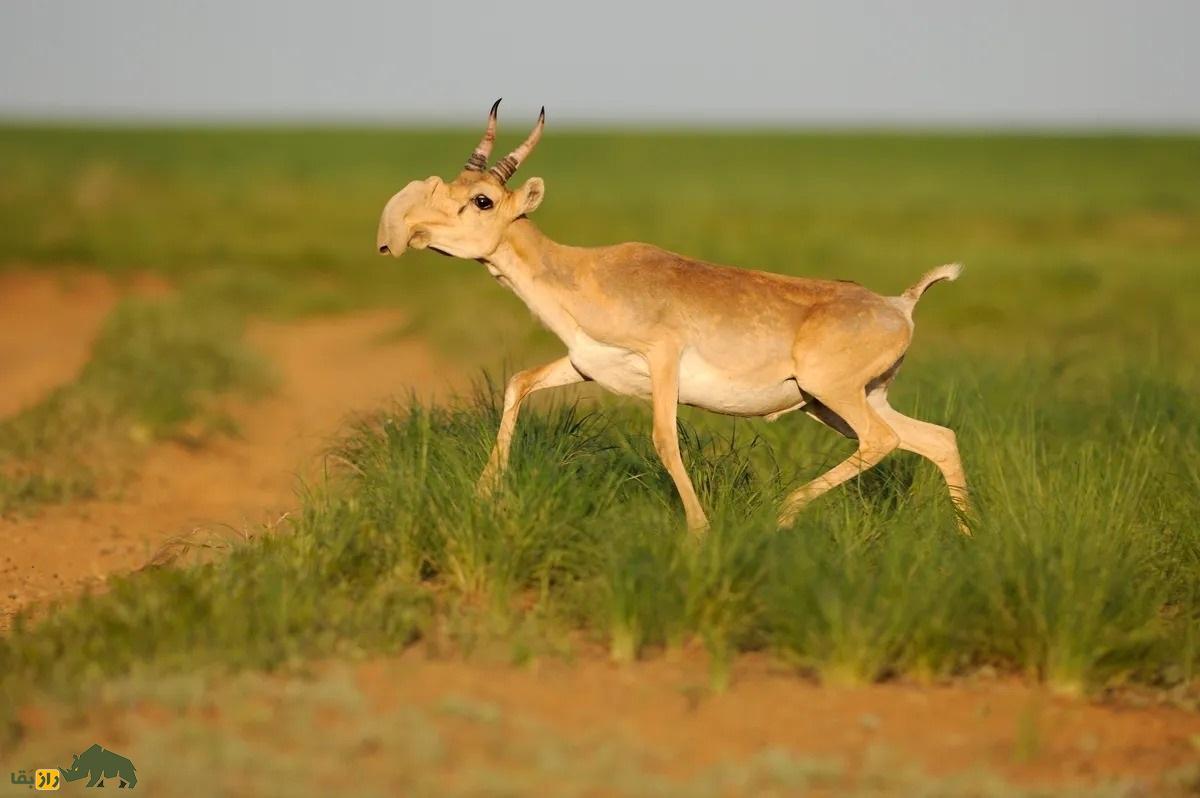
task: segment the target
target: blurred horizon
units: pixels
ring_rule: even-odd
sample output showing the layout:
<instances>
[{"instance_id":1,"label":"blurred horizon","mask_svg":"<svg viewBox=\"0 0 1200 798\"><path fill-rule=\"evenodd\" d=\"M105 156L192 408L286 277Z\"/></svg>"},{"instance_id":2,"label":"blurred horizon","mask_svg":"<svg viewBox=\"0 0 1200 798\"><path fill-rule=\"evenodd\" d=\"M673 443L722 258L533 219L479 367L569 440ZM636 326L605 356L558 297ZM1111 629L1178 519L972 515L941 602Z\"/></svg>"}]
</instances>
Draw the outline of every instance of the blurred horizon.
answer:
<instances>
[{"instance_id":1,"label":"blurred horizon","mask_svg":"<svg viewBox=\"0 0 1200 798\"><path fill-rule=\"evenodd\" d=\"M271 125L453 127L478 125L494 98L503 96L502 126L527 128L543 103L551 120L564 128L834 130L952 130L1194 132L1200 129L1200 94L1193 85L1200 63L1191 35L1200 27L1200 5L1182 0L1155 0L1135 6L1111 0L1090 3L1084 16L1075 2L1018 2L977 7L948 0L924 0L903 6L865 1L827 7L800 3L781 10L759 0L739 3L736 13L691 9L686 14L629 0L581 9L539 0L476 8L354 0L334 6L287 4L281 0L164 4L143 0L80 5L64 0L16 0L0 7L0 122L160 125Z\"/></svg>"}]
</instances>

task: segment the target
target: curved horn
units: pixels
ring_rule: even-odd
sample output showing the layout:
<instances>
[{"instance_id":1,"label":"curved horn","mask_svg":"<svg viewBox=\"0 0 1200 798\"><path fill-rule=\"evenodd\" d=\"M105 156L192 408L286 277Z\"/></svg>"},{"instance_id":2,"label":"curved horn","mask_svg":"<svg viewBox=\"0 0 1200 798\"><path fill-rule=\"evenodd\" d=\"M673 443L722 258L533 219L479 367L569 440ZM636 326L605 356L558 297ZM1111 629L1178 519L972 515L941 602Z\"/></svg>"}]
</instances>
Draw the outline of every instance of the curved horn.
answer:
<instances>
[{"instance_id":1,"label":"curved horn","mask_svg":"<svg viewBox=\"0 0 1200 798\"><path fill-rule=\"evenodd\" d=\"M496 132L497 112L501 99L496 100L490 111L487 127L483 136L463 168L467 171L477 171L482 172L486 167L494 143Z\"/></svg>"},{"instance_id":2,"label":"curved horn","mask_svg":"<svg viewBox=\"0 0 1200 798\"><path fill-rule=\"evenodd\" d=\"M492 166L489 171L503 183L507 182L517 170L525 158L529 155L540 139L544 127L545 117L545 109L543 105L536 125L526 140L508 155Z\"/></svg>"}]
</instances>

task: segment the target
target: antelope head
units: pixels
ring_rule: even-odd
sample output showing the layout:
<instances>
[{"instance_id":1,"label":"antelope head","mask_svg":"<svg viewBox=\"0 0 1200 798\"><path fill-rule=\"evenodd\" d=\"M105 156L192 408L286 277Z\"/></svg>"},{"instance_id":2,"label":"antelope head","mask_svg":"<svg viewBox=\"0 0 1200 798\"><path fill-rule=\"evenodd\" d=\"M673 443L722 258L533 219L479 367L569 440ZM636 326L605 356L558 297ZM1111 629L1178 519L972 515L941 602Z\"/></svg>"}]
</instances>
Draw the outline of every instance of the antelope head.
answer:
<instances>
[{"instance_id":1,"label":"antelope head","mask_svg":"<svg viewBox=\"0 0 1200 798\"><path fill-rule=\"evenodd\" d=\"M459 175L448 182L436 176L411 182L389 200L382 213L377 233L377 246L380 254L400 257L408 247L433 250L443 254L466 259L485 259L498 247L508 226L515 220L535 210L544 198L544 184L541 178L531 177L517 189L509 189L506 184L539 141L544 127L545 112L544 107L531 133L521 145L489 168L487 164L495 140L498 99L491 109L485 133Z\"/></svg>"}]
</instances>

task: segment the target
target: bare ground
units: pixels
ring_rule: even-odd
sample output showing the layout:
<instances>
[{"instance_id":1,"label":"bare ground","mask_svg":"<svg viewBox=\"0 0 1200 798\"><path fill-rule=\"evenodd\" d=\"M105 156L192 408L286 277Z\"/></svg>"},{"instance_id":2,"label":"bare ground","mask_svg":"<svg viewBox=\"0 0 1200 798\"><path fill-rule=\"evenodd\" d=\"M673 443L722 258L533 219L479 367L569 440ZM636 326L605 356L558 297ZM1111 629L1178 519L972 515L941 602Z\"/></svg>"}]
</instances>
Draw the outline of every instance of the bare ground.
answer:
<instances>
[{"instance_id":1,"label":"bare ground","mask_svg":"<svg viewBox=\"0 0 1200 798\"><path fill-rule=\"evenodd\" d=\"M703 654L686 650L627 665L616 665L583 643L573 661L551 656L521 667L480 658L440 657L419 645L396 657L308 664L302 672L177 677L108 691L80 713L33 702L19 713L24 739L10 758L29 767L44 767L96 739L136 761L140 781L157 795L194 795L192 778L204 779L214 795L522 795L673 796L762 795L983 796L1016 795L1189 795L1200 786L1196 747L1200 716L1174 707L1115 705L1058 697L1015 681L990 679L942 685L821 686L763 655L744 656L736 663L728 690L711 691Z\"/></svg>"},{"instance_id":2,"label":"bare ground","mask_svg":"<svg viewBox=\"0 0 1200 798\"><path fill-rule=\"evenodd\" d=\"M1163 775L1200 767L1200 715L1171 706L1067 699L1012 681L979 679L950 685L889 684L854 687L819 686L763 655L739 659L728 691L713 693L702 655L685 651L620 668L584 642L571 660L546 656L523 668L432 656L426 647L359 664L319 663L307 675L250 675L189 687L165 698L104 699L81 715L44 706L25 707L19 724L25 738L15 755L36 758L73 740L84 746L95 736L135 759L149 784L161 772L162 786L178 772L243 774L228 794L268 794L252 789L255 768L231 769L225 746L255 745L262 759L311 769L314 785L360 772L362 793L450 794L476 784L508 784L517 793L554 791L566 776L546 763L563 761L580 779L577 794L622 794L608 778L662 778L679 788L735 773L715 794L740 794L738 767L783 768L775 752L809 762L804 790L838 795L848 774L874 772L881 751L932 779L986 770L1019 784L1063 788L1116 783L1151 795L1164 788ZM27 604L58 599L143 564L167 539L203 526L240 528L277 519L295 505L295 480L319 465L318 453L347 414L411 392L435 398L451 388L444 367L420 340L387 341L400 319L392 312L374 312L281 325L259 324L252 338L276 364L282 381L275 397L233 410L244 435L193 447L167 442L152 448L121 497L49 509L34 518L0 521L0 620ZM84 360L94 332L118 293L103 280L87 277L70 286L8 278L0 284L0 342L9 413L72 376ZM170 742L195 740L197 724L210 743L182 767ZM983 794L977 786L938 794ZM12 312L36 305L36 315Z\"/></svg>"},{"instance_id":3,"label":"bare ground","mask_svg":"<svg viewBox=\"0 0 1200 798\"><path fill-rule=\"evenodd\" d=\"M1199 715L1176 708L1115 706L1050 695L1017 682L992 680L948 685L887 684L856 686L820 686L765 655L744 655L737 663L728 690L709 691L706 658L698 652L682 652L625 667L606 662L601 655L580 657L575 663L550 660L526 669L432 659L417 650L396 661L371 662L356 669L356 680L371 705L382 708L415 705L435 706L449 695L496 708L502 717L531 720L568 739L623 740L631 749L651 753L651 770L683 780L726 762L747 762L768 749L840 764L847 773L861 772L875 752L886 749L929 775L942 777L979 769L998 773L1020 784L1082 785L1128 778L1150 785L1161 775L1198 761Z\"/></svg>"},{"instance_id":4,"label":"bare ground","mask_svg":"<svg viewBox=\"0 0 1200 798\"><path fill-rule=\"evenodd\" d=\"M92 342L100 325L117 300L119 292L108 280L100 276L87 274L64 277L60 275L15 273L0 275L0 379L3 389L0 393L0 418L10 416L32 404L54 388L70 380L86 362Z\"/></svg>"}]
</instances>

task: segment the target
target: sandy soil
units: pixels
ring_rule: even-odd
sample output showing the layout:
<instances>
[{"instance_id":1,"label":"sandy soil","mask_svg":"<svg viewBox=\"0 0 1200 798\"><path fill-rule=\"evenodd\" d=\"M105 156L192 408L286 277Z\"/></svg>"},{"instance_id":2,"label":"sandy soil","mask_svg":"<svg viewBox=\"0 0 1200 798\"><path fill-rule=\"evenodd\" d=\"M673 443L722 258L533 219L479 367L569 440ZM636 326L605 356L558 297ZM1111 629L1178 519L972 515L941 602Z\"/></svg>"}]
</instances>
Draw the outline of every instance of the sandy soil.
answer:
<instances>
[{"instance_id":1,"label":"sandy soil","mask_svg":"<svg viewBox=\"0 0 1200 798\"><path fill-rule=\"evenodd\" d=\"M18 273L0 275L0 386L0 418L12 415L35 402L55 387L71 380L86 362L92 343L100 325L117 300L118 292L109 281L99 276L87 274L72 276Z\"/></svg>"},{"instance_id":2,"label":"sandy soil","mask_svg":"<svg viewBox=\"0 0 1200 798\"><path fill-rule=\"evenodd\" d=\"M255 524L274 522L295 506L297 480L319 467L319 453L348 415L373 409L391 397L434 397L451 386L444 368L421 342L387 338L403 319L394 311L375 311L287 324L257 324L251 331L252 342L273 360L280 379L277 392L265 401L230 409L242 434L237 438L219 438L197 446L171 441L152 447L119 497L43 509L30 518L0 519L0 628L6 628L13 613L22 607L101 585L108 576L142 567L168 540L205 529L235 533ZM0 339L11 356L5 378L21 388L24 405L72 376L83 363L96 330L119 293L101 278L87 277L70 287L32 278L27 286L9 277L15 299L36 297L38 314L7 312L0 306Z\"/></svg>"},{"instance_id":3,"label":"sandy soil","mask_svg":"<svg viewBox=\"0 0 1200 798\"><path fill-rule=\"evenodd\" d=\"M606 662L599 652L571 663L546 659L527 669L429 658L417 647L399 659L364 664L356 670L357 685L382 712L402 706L438 706L448 695L493 708L517 727L527 718L566 738L623 741L633 750L653 752L652 769L682 779L723 763L745 761L768 749L840 763L850 772L858 772L877 751L886 750L934 777L986 769L1020 784L1082 785L1131 778L1152 786L1160 776L1198 761L1199 714L1169 707L1114 706L1061 697L1011 681L986 680L948 685L887 684L846 687L817 685L765 655L744 655L736 664L729 689L715 694L708 687L707 659L698 652L682 652L625 667Z\"/></svg>"},{"instance_id":4,"label":"sandy soil","mask_svg":"<svg viewBox=\"0 0 1200 798\"><path fill-rule=\"evenodd\" d=\"M965 796L1036 795L1184 796L1200 787L1196 742L1200 716L1174 707L1100 704L1058 697L1010 680L981 679L949 685L888 684L853 687L816 685L765 655L746 655L736 663L729 688L719 693L709 689L707 662L701 651L674 652L630 665L616 665L583 643L572 660L548 656L521 667L495 659L433 656L424 644L394 658L311 663L302 672L171 677L153 685L107 691L81 713L43 703L29 704L18 715L24 738L10 758L31 767L53 763L84 741L98 740L136 761L140 784L158 795L192 795L193 778L208 779L212 795L476 795L717 796L760 795Z\"/></svg>"}]
</instances>

